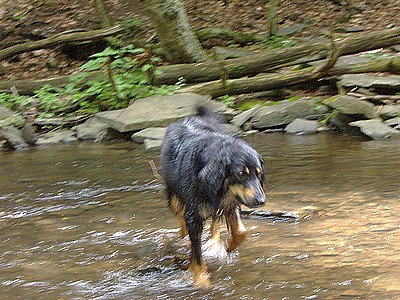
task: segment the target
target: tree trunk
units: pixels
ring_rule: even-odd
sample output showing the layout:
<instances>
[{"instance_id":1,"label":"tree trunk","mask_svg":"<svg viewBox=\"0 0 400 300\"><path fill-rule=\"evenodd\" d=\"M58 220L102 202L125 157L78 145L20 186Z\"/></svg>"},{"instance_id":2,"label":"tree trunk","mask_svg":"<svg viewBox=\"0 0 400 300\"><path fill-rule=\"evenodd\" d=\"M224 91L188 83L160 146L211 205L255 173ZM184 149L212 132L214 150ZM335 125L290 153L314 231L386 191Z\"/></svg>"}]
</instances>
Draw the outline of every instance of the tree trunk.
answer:
<instances>
[{"instance_id":1,"label":"tree trunk","mask_svg":"<svg viewBox=\"0 0 400 300\"><path fill-rule=\"evenodd\" d=\"M207 60L208 56L202 47L199 41L191 29L187 19L186 11L181 1L179 0L140 0L147 14L150 18L160 41L167 53L169 61L173 63L182 63L201 62Z\"/></svg>"},{"instance_id":2,"label":"tree trunk","mask_svg":"<svg viewBox=\"0 0 400 300\"><path fill-rule=\"evenodd\" d=\"M110 27L113 25L111 18L108 13L103 0L94 0L94 4L100 21L101 28Z\"/></svg>"},{"instance_id":3,"label":"tree trunk","mask_svg":"<svg viewBox=\"0 0 400 300\"><path fill-rule=\"evenodd\" d=\"M277 26L277 8L278 0L270 0L269 3L267 20L268 22L270 36L276 36L278 31Z\"/></svg>"}]
</instances>

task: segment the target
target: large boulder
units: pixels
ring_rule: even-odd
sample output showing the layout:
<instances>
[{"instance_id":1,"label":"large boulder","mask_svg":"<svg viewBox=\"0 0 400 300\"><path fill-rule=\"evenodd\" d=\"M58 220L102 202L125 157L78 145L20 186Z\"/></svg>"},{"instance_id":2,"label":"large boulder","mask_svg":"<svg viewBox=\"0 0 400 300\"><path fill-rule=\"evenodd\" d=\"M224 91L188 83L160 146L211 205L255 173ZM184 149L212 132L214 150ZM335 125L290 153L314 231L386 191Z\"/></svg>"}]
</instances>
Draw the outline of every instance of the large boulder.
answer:
<instances>
[{"instance_id":1,"label":"large boulder","mask_svg":"<svg viewBox=\"0 0 400 300\"><path fill-rule=\"evenodd\" d=\"M253 128L259 129L270 128L287 125L293 121L298 118L312 119L316 119L323 116L328 110L324 105L319 105L317 102L321 99L316 98L314 99L302 99L294 101L286 101L277 105L267 106L260 108L252 118L252 124Z\"/></svg>"},{"instance_id":2,"label":"large boulder","mask_svg":"<svg viewBox=\"0 0 400 300\"><path fill-rule=\"evenodd\" d=\"M372 139L378 140L393 139L400 139L400 131L392 128L379 119L374 119L370 120L362 120L351 123L348 125L358 127L361 131L363 133Z\"/></svg>"},{"instance_id":3,"label":"large boulder","mask_svg":"<svg viewBox=\"0 0 400 300\"><path fill-rule=\"evenodd\" d=\"M377 118L378 116L372 103L363 100L359 100L358 98L346 95L336 96L324 100L324 104L332 108L337 110L337 112L342 114L349 115L353 115L359 119L364 118L370 119Z\"/></svg>"},{"instance_id":4,"label":"large boulder","mask_svg":"<svg viewBox=\"0 0 400 300\"><path fill-rule=\"evenodd\" d=\"M169 124L192 114L196 113L196 107L200 104L206 104L213 110L225 115L232 117L234 110L229 108L223 103L213 101L209 101L207 97L191 93L184 93L165 96L158 96L140 99L136 100L133 104L124 109L97 113L96 117L107 124L112 128L120 132L138 131L150 127L163 127Z\"/></svg>"}]
</instances>

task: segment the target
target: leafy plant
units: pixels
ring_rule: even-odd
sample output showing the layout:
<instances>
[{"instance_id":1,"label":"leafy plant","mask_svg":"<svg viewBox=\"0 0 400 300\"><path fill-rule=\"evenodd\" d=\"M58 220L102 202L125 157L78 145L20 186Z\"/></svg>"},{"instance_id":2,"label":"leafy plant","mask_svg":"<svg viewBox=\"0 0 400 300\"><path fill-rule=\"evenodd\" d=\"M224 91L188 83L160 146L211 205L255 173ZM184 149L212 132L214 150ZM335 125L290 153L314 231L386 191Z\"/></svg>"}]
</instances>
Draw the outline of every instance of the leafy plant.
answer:
<instances>
[{"instance_id":1,"label":"leafy plant","mask_svg":"<svg viewBox=\"0 0 400 300\"><path fill-rule=\"evenodd\" d=\"M92 55L90 60L79 68L84 74L65 87L65 91L71 95L73 101L80 101L81 111L90 112L94 112L107 109L117 109L125 107L133 100L159 94L168 94L177 89L181 85L171 86L164 86L158 87L151 85L153 77L161 73L154 67L160 62L160 58L148 56L143 48L134 48L132 44L118 49L114 49L110 47L99 53ZM105 76L87 80L92 71L102 71Z\"/></svg>"},{"instance_id":2,"label":"leafy plant","mask_svg":"<svg viewBox=\"0 0 400 300\"><path fill-rule=\"evenodd\" d=\"M7 93L1 92L0 95L0 105L4 106L10 109L17 110L21 107L26 106L28 103L29 105L29 98L25 96L21 96L10 94L12 93Z\"/></svg>"},{"instance_id":3,"label":"leafy plant","mask_svg":"<svg viewBox=\"0 0 400 300\"><path fill-rule=\"evenodd\" d=\"M234 108L235 106L234 98L233 97L228 95L224 95L224 96L219 97L219 100L224 103L230 107Z\"/></svg>"},{"instance_id":4,"label":"leafy plant","mask_svg":"<svg viewBox=\"0 0 400 300\"><path fill-rule=\"evenodd\" d=\"M57 116L64 116L79 113L96 113L103 110L123 108L136 99L157 95L163 95L168 94L184 85L184 79L180 79L176 85L170 86L155 86L151 84L154 76L161 73L154 67L160 62L159 58L148 55L144 49L130 45L117 49L110 47L99 53L92 55L89 60L79 68L81 72L71 76L72 82L62 88L57 87L45 86L34 92L34 97L16 96L10 93L0 93L0 104L14 110L26 111L34 108L37 118L49 118Z\"/></svg>"}]
</instances>

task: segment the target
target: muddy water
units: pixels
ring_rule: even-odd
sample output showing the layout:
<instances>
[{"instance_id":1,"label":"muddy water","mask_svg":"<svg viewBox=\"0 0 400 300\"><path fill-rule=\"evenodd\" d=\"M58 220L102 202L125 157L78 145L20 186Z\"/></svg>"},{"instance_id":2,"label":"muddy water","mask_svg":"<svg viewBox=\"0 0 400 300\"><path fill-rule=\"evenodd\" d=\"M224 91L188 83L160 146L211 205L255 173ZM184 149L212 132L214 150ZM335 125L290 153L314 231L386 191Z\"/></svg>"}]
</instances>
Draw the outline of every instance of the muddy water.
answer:
<instances>
[{"instance_id":1,"label":"muddy water","mask_svg":"<svg viewBox=\"0 0 400 300\"><path fill-rule=\"evenodd\" d=\"M233 253L208 254L206 258L212 275L213 286L208 290L194 290L184 257L189 254L187 240L179 240L176 220L167 209L161 184L156 182L147 161L154 159L158 165L158 152L145 152L133 144L105 145L84 144L36 149L28 152L0 154L0 299L21 299L224 299L400 299L400 236L399 232L400 198L400 143L367 142L358 138L337 135L291 136L280 134L269 134L252 137L248 139L263 155L267 163L269 197L265 209L299 214L299 220L243 219L249 231L248 239Z\"/></svg>"}]
</instances>

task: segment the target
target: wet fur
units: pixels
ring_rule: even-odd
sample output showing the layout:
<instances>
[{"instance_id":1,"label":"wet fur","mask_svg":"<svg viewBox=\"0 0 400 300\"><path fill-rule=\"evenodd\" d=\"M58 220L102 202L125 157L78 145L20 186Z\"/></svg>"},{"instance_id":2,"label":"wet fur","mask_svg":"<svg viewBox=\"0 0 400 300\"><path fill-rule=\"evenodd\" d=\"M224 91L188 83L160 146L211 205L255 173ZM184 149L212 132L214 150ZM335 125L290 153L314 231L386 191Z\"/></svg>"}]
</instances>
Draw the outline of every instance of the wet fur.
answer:
<instances>
[{"instance_id":1,"label":"wet fur","mask_svg":"<svg viewBox=\"0 0 400 300\"><path fill-rule=\"evenodd\" d=\"M227 133L219 126L224 121L222 117L201 106L198 110L198 115L189 117L181 122L171 124L168 128L165 136L161 152L161 161L169 207L178 217L181 227L181 236L189 235L192 246L192 257L191 268L195 275L195 282L197 286L206 286L210 284L206 265L202 257L201 248L201 236L205 220L212 218L211 232L214 239L219 237L217 225L220 218L224 217L231 236L227 251L232 251L245 239L246 231L240 219L239 210L239 205L243 204L249 207L261 206L265 201L265 195L263 189L264 174L262 157L246 142Z\"/></svg>"}]
</instances>

